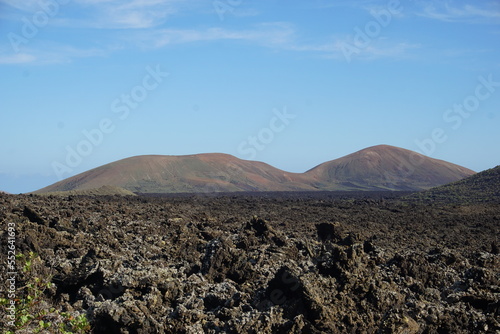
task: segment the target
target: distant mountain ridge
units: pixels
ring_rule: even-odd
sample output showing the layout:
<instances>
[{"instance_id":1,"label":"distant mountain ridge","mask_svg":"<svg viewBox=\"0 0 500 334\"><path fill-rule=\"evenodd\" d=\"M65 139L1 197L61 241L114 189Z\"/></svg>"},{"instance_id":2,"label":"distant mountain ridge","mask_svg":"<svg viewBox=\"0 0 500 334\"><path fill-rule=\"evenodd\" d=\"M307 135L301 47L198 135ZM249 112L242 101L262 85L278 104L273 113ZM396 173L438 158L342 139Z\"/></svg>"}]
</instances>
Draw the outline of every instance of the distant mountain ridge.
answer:
<instances>
[{"instance_id":1,"label":"distant mountain ridge","mask_svg":"<svg viewBox=\"0 0 500 334\"><path fill-rule=\"evenodd\" d=\"M137 193L185 193L259 191L372 190L422 190L462 179L476 173L472 170L447 162L427 157L405 149L386 145L379 145L364 149L344 157L323 163L303 173L292 173L281 170L262 162L243 160L227 154L212 153L178 156L147 155L128 158L107 164L58 182L35 192L40 193L77 190L85 190L109 186L119 187Z\"/></svg>"}]
</instances>

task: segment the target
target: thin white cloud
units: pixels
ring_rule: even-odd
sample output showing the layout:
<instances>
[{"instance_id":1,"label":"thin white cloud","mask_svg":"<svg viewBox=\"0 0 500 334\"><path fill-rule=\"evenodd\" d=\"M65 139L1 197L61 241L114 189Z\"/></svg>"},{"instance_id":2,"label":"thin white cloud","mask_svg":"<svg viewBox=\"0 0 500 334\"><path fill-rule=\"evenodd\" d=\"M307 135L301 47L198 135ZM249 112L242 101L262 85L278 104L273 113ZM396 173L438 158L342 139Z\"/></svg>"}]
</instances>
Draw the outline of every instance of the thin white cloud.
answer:
<instances>
[{"instance_id":1,"label":"thin white cloud","mask_svg":"<svg viewBox=\"0 0 500 334\"><path fill-rule=\"evenodd\" d=\"M146 48L158 48L173 45L199 42L229 40L238 41L248 41L264 46L281 48L293 42L294 29L288 24L284 23L266 23L257 25L255 28L246 30L231 30L222 28L194 29L159 29L155 31L148 31L135 34L133 39L138 44ZM127 35L127 40L131 40L131 36Z\"/></svg>"},{"instance_id":2,"label":"thin white cloud","mask_svg":"<svg viewBox=\"0 0 500 334\"><path fill-rule=\"evenodd\" d=\"M314 7L317 8L337 8L341 7L356 8L360 8L362 9L366 7L377 3L377 1L378 0L337 0L333 1L329 0L321 0L315 3L314 2ZM381 2L379 1L378 1L379 4Z\"/></svg>"},{"instance_id":3,"label":"thin white cloud","mask_svg":"<svg viewBox=\"0 0 500 334\"><path fill-rule=\"evenodd\" d=\"M325 58L339 60L343 60L349 62L357 60L373 60L385 58L398 60L407 59L414 57L416 50L420 49L422 45L398 41L394 41L381 38L373 41L368 45L361 47L355 45L350 37L346 37L344 38L337 38L330 44L324 46Z\"/></svg>"},{"instance_id":4,"label":"thin white cloud","mask_svg":"<svg viewBox=\"0 0 500 334\"><path fill-rule=\"evenodd\" d=\"M228 40L252 43L259 46L276 50L308 53L316 57L345 61L345 45L353 43L349 37L341 38L336 38L328 42L308 43L303 43L299 40L297 32L292 24L281 22L275 22L257 25L253 29L241 30L234 30L219 28L210 28L202 30L190 29L159 29L155 31L142 32L134 35L127 35L127 40L139 45L144 48L160 48L190 43L207 42L214 42ZM401 42L394 42L381 38L373 41L368 46L356 48L356 52L351 55L353 59L365 60L382 58L405 59L410 57L411 53L420 47L420 45Z\"/></svg>"},{"instance_id":5,"label":"thin white cloud","mask_svg":"<svg viewBox=\"0 0 500 334\"><path fill-rule=\"evenodd\" d=\"M0 64L5 65L21 64L32 63L36 61L36 57L31 54L23 53L16 53L18 54L8 55L3 55L5 56L0 55Z\"/></svg>"},{"instance_id":6,"label":"thin white cloud","mask_svg":"<svg viewBox=\"0 0 500 334\"><path fill-rule=\"evenodd\" d=\"M411 57L415 51L421 47L419 44L414 44L402 42L398 42L391 45L375 45L369 46L361 52L359 56L366 59L392 58L396 58L401 59Z\"/></svg>"},{"instance_id":7,"label":"thin white cloud","mask_svg":"<svg viewBox=\"0 0 500 334\"><path fill-rule=\"evenodd\" d=\"M261 14L257 9L253 8L244 8L246 9L240 8L238 6L237 10L233 10L231 14L232 15L236 17L252 17L257 16L260 14Z\"/></svg>"},{"instance_id":8,"label":"thin white cloud","mask_svg":"<svg viewBox=\"0 0 500 334\"><path fill-rule=\"evenodd\" d=\"M411 2L400 0L399 5L402 10L398 13L390 13L398 17L404 17L413 12L419 16L442 21L447 22L480 23L500 23L500 2L497 0L481 1L473 2L469 1L451 0L436 1L428 0L412 0ZM339 7L359 9L369 12L384 10L388 10L388 4L375 0L343 0L333 1L321 0L316 5L317 8L335 8Z\"/></svg>"},{"instance_id":9,"label":"thin white cloud","mask_svg":"<svg viewBox=\"0 0 500 334\"><path fill-rule=\"evenodd\" d=\"M188 5L191 1L173 0L106 0L102 1L94 0L73 0L85 9L87 18L76 22L76 26L80 26L103 29L135 29L150 28L158 26L164 23L170 16L175 14ZM70 20L65 23L72 24Z\"/></svg>"},{"instance_id":10,"label":"thin white cloud","mask_svg":"<svg viewBox=\"0 0 500 334\"><path fill-rule=\"evenodd\" d=\"M58 24L68 27L110 29L148 28L157 26L164 23L167 18L190 6L194 0L63 0L0 0L0 6L3 4L26 13L34 13L38 11L46 11L46 6L52 2L62 7L71 5L78 9L79 17L77 18L58 15L55 17Z\"/></svg>"},{"instance_id":11,"label":"thin white cloud","mask_svg":"<svg viewBox=\"0 0 500 334\"><path fill-rule=\"evenodd\" d=\"M366 4L360 7L362 9L373 16L373 15L384 16L388 13L390 15L390 19L397 18L401 18L405 17L405 8L402 3L398 5L393 8L388 6L387 4L383 5L379 4L380 3L375 4L369 3L371 4Z\"/></svg>"},{"instance_id":12,"label":"thin white cloud","mask_svg":"<svg viewBox=\"0 0 500 334\"><path fill-rule=\"evenodd\" d=\"M0 0L0 4L4 4L17 9L20 10L28 12L33 12L39 10L40 10L39 2L41 1L37 0Z\"/></svg>"},{"instance_id":13,"label":"thin white cloud","mask_svg":"<svg viewBox=\"0 0 500 334\"><path fill-rule=\"evenodd\" d=\"M422 3L422 11L416 14L427 18L448 22L477 23L500 23L500 2L483 2L473 5L467 4L459 5L455 3L447 1L448 2L426 2Z\"/></svg>"},{"instance_id":14,"label":"thin white cloud","mask_svg":"<svg viewBox=\"0 0 500 334\"><path fill-rule=\"evenodd\" d=\"M44 65L55 64L70 63L75 59L80 58L99 57L106 56L110 52L109 50L93 49L80 49L69 46L61 45L51 45L35 49L26 49L23 53L5 54L0 54L0 65L18 65L22 64L27 65Z\"/></svg>"}]
</instances>

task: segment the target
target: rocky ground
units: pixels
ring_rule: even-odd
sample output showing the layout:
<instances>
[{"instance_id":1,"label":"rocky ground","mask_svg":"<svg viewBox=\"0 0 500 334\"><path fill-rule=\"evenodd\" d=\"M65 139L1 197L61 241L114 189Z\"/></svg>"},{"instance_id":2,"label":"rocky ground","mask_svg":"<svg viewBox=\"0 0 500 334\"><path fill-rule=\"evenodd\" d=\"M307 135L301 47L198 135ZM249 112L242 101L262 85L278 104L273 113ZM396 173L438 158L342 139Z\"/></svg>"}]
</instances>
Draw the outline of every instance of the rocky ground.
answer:
<instances>
[{"instance_id":1,"label":"rocky ground","mask_svg":"<svg viewBox=\"0 0 500 334\"><path fill-rule=\"evenodd\" d=\"M95 333L500 333L500 264L499 245L500 203L476 204L422 204L397 198L392 194L289 194L151 197L53 197L0 195L1 250L7 247L7 222L16 223L16 244L18 252L36 251L42 260L40 272L50 273L55 287L44 292L54 307L63 311L87 314ZM5 273L6 251L2 251L0 258Z\"/></svg>"}]
</instances>

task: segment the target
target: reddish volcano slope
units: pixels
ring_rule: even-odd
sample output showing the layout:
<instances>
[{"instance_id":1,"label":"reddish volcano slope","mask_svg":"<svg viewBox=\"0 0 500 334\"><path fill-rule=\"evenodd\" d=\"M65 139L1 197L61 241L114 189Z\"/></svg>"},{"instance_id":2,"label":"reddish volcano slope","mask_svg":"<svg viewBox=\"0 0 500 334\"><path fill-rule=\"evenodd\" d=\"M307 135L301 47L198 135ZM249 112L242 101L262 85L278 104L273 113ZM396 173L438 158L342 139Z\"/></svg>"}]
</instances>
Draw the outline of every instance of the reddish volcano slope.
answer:
<instances>
[{"instance_id":1,"label":"reddish volcano slope","mask_svg":"<svg viewBox=\"0 0 500 334\"><path fill-rule=\"evenodd\" d=\"M433 159L405 149L383 145L368 148L335 160L324 163L304 173L290 173L261 162L242 160L230 155L217 153L177 156L161 156L157 155L137 156L117 161L88 171L61 181L37 191L36 193L76 190L98 189L104 185L119 187L138 193L219 192L254 191L300 191L323 190L417 190L429 188L455 181L474 174L472 170L440 160Z\"/></svg>"},{"instance_id":2,"label":"reddish volcano slope","mask_svg":"<svg viewBox=\"0 0 500 334\"><path fill-rule=\"evenodd\" d=\"M278 191L315 190L304 179L303 174L288 173L261 162L242 160L230 155L213 153L211 154L204 154L180 156L136 156L111 163L63 180L48 187L41 189L36 192L60 191L97 188L103 185L109 185L121 187L134 192L147 193L205 192L261 191Z\"/></svg>"},{"instance_id":3,"label":"reddish volcano slope","mask_svg":"<svg viewBox=\"0 0 500 334\"><path fill-rule=\"evenodd\" d=\"M456 181L475 174L472 170L441 160L430 158L412 151L387 145L379 145L364 149L341 158L324 163L308 171L305 175L316 180L316 187L326 190L336 190L340 189L353 190L414 190L425 189Z\"/></svg>"}]
</instances>

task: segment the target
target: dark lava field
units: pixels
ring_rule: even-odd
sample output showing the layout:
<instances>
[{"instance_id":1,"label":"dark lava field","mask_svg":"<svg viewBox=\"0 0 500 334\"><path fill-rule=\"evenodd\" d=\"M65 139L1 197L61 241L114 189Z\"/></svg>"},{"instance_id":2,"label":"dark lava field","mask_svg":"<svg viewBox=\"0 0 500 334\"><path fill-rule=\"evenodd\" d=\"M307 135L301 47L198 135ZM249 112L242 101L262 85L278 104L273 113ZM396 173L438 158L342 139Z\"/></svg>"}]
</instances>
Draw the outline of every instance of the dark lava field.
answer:
<instances>
[{"instance_id":1,"label":"dark lava field","mask_svg":"<svg viewBox=\"0 0 500 334\"><path fill-rule=\"evenodd\" d=\"M2 283L7 269L7 224L14 223L16 227L16 252L26 254L31 251L38 253L37 274L49 277L54 284L43 292L47 306L74 315L85 314L91 325L93 333L441 333L500 333L500 262L499 248L500 202L473 204L420 202L406 198L400 193L261 193L257 194L183 195L156 197L108 197L13 195L0 195ZM6 319L2 317L0 327L6 328Z\"/></svg>"}]
</instances>

